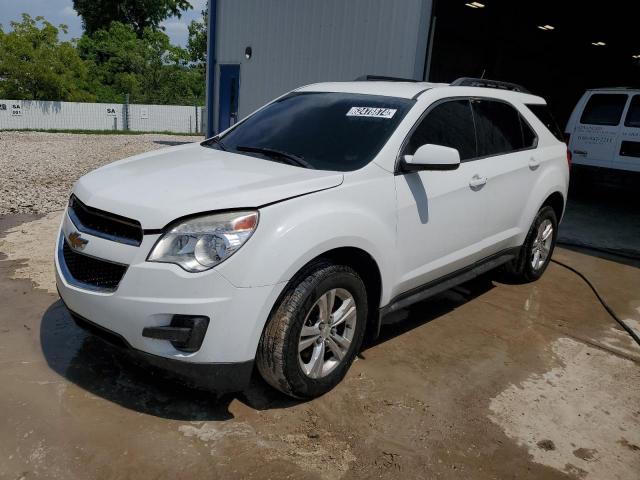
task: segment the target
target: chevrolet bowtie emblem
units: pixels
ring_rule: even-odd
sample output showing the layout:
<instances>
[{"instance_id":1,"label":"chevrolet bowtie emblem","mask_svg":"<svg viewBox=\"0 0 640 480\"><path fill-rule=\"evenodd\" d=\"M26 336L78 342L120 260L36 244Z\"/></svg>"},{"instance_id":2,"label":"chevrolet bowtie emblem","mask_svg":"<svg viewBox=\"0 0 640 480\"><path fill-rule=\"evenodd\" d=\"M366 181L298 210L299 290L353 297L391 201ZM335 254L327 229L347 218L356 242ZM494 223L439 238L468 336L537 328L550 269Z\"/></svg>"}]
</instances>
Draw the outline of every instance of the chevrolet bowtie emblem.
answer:
<instances>
[{"instance_id":1,"label":"chevrolet bowtie emblem","mask_svg":"<svg viewBox=\"0 0 640 480\"><path fill-rule=\"evenodd\" d=\"M89 241L83 238L82 238L80 233L76 231L75 231L68 236L68 241L70 245L73 249L79 250L83 250L86 245Z\"/></svg>"}]
</instances>

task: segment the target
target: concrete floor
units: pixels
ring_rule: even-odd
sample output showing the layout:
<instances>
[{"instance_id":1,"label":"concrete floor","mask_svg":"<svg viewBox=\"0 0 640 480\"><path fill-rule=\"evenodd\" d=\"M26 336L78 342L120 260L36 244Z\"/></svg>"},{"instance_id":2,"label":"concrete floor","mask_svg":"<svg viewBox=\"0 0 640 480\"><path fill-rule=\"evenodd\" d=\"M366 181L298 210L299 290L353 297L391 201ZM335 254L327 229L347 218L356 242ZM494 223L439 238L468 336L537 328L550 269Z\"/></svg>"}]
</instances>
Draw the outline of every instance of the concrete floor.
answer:
<instances>
[{"instance_id":1,"label":"concrete floor","mask_svg":"<svg viewBox=\"0 0 640 480\"><path fill-rule=\"evenodd\" d=\"M220 398L188 389L130 363L125 355L75 327L53 290L49 243L43 249L39 240L56 234L57 216L23 216L0 217L0 249L7 257L0 265L0 479L94 479L267 478L552 478L640 479L640 350L606 313L585 284L572 273L553 263L540 281L527 285L507 285L487 276L411 308L406 321L383 328L381 340L366 349L337 389L311 402L295 402L269 389L258 377L245 393ZM554 257L577 268L590 277L616 312L636 328L640 327L640 270L636 261L559 248ZM589 230L591 222L579 205L567 215L570 237ZM630 223L613 216L600 229ZM637 249L638 237L628 236L625 251Z\"/></svg>"}]
</instances>

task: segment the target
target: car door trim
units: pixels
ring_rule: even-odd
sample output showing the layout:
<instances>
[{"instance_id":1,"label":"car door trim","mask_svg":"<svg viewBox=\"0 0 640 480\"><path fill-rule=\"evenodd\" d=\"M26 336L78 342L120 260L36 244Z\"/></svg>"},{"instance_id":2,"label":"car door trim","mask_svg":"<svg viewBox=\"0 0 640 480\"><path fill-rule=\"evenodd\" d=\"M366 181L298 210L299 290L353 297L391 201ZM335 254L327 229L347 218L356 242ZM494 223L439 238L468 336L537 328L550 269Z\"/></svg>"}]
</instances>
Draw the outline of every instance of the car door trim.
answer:
<instances>
[{"instance_id":1,"label":"car door trim","mask_svg":"<svg viewBox=\"0 0 640 480\"><path fill-rule=\"evenodd\" d=\"M380 324L384 324L384 317L391 313L409 306L468 281L501 265L517 257L520 247L514 247L499 252L476 262L468 266L422 285L402 293L393 298L386 306L380 308L379 312L380 316Z\"/></svg>"}]
</instances>

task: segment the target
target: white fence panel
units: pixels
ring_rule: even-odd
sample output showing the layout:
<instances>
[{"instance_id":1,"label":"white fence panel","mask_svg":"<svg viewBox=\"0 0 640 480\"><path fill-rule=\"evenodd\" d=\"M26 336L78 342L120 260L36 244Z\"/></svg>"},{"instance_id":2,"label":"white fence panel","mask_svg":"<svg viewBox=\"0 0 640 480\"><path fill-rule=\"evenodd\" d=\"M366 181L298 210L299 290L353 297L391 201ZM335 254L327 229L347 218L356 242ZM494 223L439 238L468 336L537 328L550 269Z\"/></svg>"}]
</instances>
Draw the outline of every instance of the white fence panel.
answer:
<instances>
[{"instance_id":1,"label":"white fence panel","mask_svg":"<svg viewBox=\"0 0 640 480\"><path fill-rule=\"evenodd\" d=\"M129 107L129 129L133 131L164 131L188 133L196 133L202 131L200 115L201 108L193 106L174 106L131 104Z\"/></svg>"},{"instance_id":2,"label":"white fence panel","mask_svg":"<svg viewBox=\"0 0 640 480\"><path fill-rule=\"evenodd\" d=\"M54 130L118 130L145 131L165 131L179 133L202 133L202 107L190 106L177 106L93 103L14 100L0 100L0 130L29 129Z\"/></svg>"}]
</instances>

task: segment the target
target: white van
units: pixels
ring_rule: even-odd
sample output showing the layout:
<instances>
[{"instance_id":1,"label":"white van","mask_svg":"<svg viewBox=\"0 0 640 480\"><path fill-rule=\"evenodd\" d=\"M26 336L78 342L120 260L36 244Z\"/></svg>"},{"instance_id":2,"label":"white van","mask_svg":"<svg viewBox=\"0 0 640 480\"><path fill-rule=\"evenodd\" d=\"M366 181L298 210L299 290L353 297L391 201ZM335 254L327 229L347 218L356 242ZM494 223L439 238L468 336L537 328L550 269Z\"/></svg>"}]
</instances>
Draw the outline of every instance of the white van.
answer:
<instances>
[{"instance_id":1,"label":"white van","mask_svg":"<svg viewBox=\"0 0 640 480\"><path fill-rule=\"evenodd\" d=\"M598 167L620 171L640 172L640 89L618 88L591 89L586 91L575 107L565 129L567 143L573 157L573 164L591 167Z\"/></svg>"}]
</instances>

